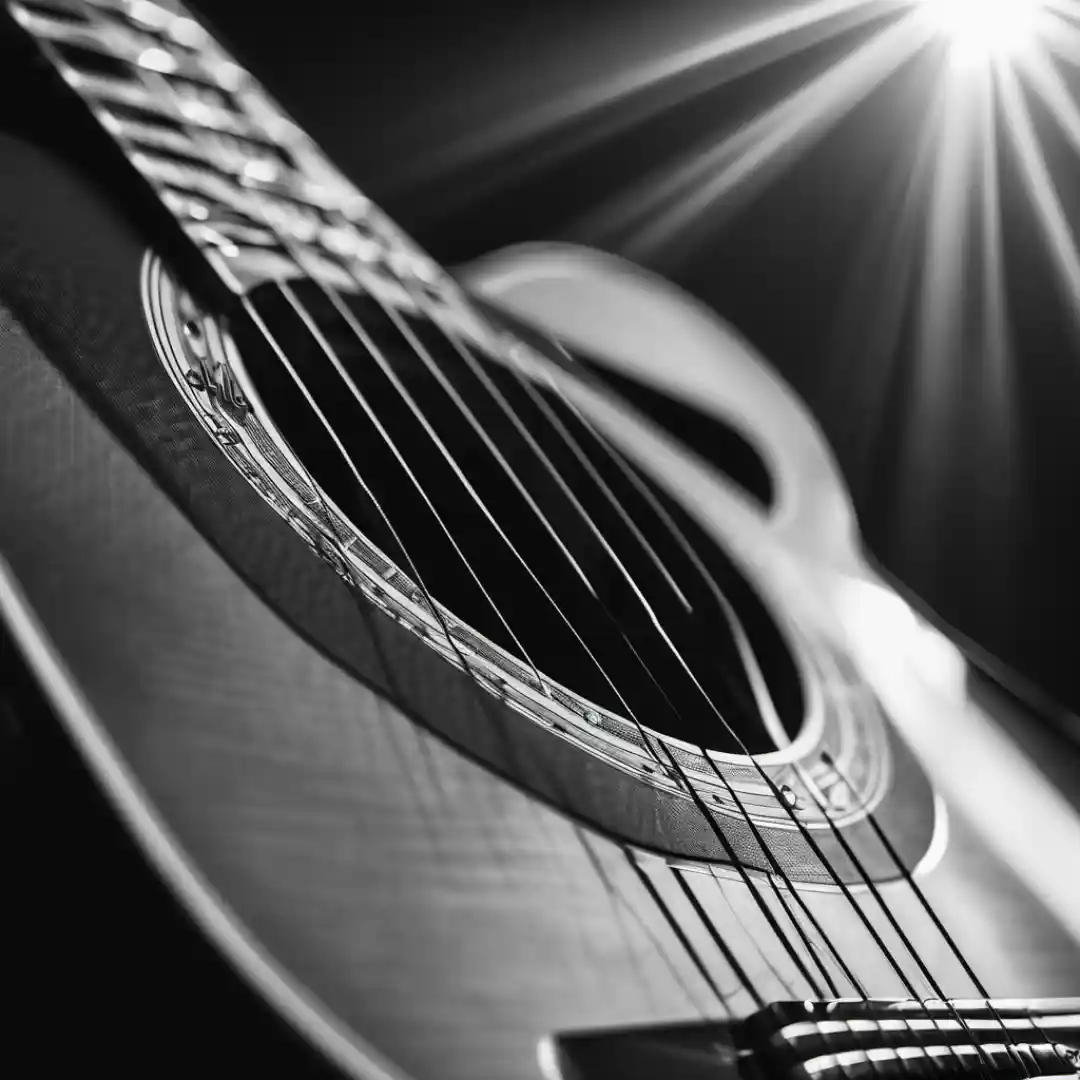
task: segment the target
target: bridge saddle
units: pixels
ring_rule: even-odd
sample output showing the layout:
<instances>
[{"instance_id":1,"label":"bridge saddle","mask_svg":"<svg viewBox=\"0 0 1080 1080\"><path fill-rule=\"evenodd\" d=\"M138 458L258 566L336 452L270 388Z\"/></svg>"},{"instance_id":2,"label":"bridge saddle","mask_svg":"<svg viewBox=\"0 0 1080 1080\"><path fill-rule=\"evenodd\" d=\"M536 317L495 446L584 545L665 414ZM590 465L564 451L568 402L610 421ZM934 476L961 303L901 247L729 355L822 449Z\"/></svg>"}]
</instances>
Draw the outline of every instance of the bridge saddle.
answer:
<instances>
[{"instance_id":1,"label":"bridge saddle","mask_svg":"<svg viewBox=\"0 0 1080 1080\"><path fill-rule=\"evenodd\" d=\"M834 1080L916 1080L974 1075L986 1080L1023 1080L1036 1077L1080 1078L1080 1000L926 1001L841 999L827 1002L778 1002L745 1019L559 1035L544 1042L541 1057L547 1076L564 1080L595 1080L615 1076L628 1080Z\"/></svg>"}]
</instances>

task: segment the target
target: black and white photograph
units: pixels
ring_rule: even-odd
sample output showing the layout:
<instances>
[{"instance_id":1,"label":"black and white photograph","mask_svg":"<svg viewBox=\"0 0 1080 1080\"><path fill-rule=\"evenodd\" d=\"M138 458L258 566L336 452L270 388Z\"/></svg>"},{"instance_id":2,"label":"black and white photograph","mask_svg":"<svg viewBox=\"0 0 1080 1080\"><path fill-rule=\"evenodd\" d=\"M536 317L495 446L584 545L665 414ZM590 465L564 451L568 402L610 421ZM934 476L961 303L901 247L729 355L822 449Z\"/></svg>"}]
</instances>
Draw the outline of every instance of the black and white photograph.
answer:
<instances>
[{"instance_id":1,"label":"black and white photograph","mask_svg":"<svg viewBox=\"0 0 1080 1080\"><path fill-rule=\"evenodd\" d=\"M0 0L0 965L6 989L0 1073L17 1080L93 1075L129 1080L1080 1080L1080 0Z\"/></svg>"}]
</instances>

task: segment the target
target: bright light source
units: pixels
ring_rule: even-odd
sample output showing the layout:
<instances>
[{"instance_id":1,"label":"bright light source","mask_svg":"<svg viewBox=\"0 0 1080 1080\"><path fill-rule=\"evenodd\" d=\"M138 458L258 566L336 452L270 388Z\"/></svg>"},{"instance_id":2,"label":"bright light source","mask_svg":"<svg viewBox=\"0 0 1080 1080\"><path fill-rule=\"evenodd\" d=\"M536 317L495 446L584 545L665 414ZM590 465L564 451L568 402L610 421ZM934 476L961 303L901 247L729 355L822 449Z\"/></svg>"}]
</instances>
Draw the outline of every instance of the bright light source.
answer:
<instances>
[{"instance_id":1,"label":"bright light source","mask_svg":"<svg viewBox=\"0 0 1080 1080\"><path fill-rule=\"evenodd\" d=\"M920 6L934 30L949 39L953 58L961 64L978 63L1014 56L1033 44L1038 30L1039 17L1044 7L1044 0L919 0Z\"/></svg>"}]
</instances>

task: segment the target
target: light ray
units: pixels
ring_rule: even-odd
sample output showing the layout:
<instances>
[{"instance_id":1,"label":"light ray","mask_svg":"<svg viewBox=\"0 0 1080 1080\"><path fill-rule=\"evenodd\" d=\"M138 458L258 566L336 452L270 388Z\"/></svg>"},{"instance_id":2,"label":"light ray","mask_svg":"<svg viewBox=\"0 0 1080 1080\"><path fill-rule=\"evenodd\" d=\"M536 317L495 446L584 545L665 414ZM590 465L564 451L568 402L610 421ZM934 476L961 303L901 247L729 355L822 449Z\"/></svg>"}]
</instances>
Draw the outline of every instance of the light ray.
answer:
<instances>
[{"instance_id":1,"label":"light ray","mask_svg":"<svg viewBox=\"0 0 1080 1080\"><path fill-rule=\"evenodd\" d=\"M1046 48L1061 59L1074 66L1080 64L1080 27L1075 25L1057 9L1048 15L1052 22L1048 24L1043 40ZM1080 15L1075 15L1071 18L1080 18Z\"/></svg>"},{"instance_id":2,"label":"light ray","mask_svg":"<svg viewBox=\"0 0 1080 1080\"><path fill-rule=\"evenodd\" d=\"M998 115L991 86L981 100L977 171L981 182L980 218L982 259L980 280L981 300L980 368L976 388L979 398L979 474L986 499L983 508L976 508L984 534L995 538L993 546L979 545L982 552L995 551L996 565L982 577L992 603L1001 610L1008 610L1016 572L1017 498L1020 492L1018 462L1018 412L1013 363L1012 330L1007 298L1002 229L1002 211L998 164Z\"/></svg>"},{"instance_id":3,"label":"light ray","mask_svg":"<svg viewBox=\"0 0 1080 1080\"><path fill-rule=\"evenodd\" d=\"M883 415L890 400L903 325L909 310L921 245L918 225L924 213L926 192L932 180L945 95L939 92L926 111L911 157L897 158L894 164L894 180L887 185L876 217L865 232L840 302L841 326L829 354L834 362L824 371L829 380L823 392L824 400L844 401L850 406L843 410L844 434L848 447L846 458L858 471L852 482L856 496L874 481L876 440L881 431ZM905 535L904 518L898 517L893 532ZM847 358L847 363L836 363L837 358Z\"/></svg>"},{"instance_id":4,"label":"light ray","mask_svg":"<svg viewBox=\"0 0 1080 1080\"><path fill-rule=\"evenodd\" d=\"M907 0L817 0L780 12L775 12L648 63L637 65L605 79L593 81L526 111L505 117L446 146L439 150L438 160L424 162L424 170L446 172L508 152L635 98L639 105L617 117L610 117L602 132L579 133L558 150L566 155L599 137L629 127L670 106L688 95L679 78L724 60L740 60L737 74L742 75L854 28L904 4ZM719 72L709 85L717 87L735 72ZM751 58L755 50L762 50L760 57ZM535 158L526 167L536 167Z\"/></svg>"},{"instance_id":5,"label":"light ray","mask_svg":"<svg viewBox=\"0 0 1080 1080\"><path fill-rule=\"evenodd\" d=\"M819 138L866 95L919 51L929 41L929 31L920 21L909 15L878 33L841 60L719 144L712 144L668 171L659 179L652 179L591 217L586 228L601 234L625 229L641 218L650 217L650 224L638 232L628 246L639 254L668 242L688 221L752 178L760 181Z\"/></svg>"},{"instance_id":6,"label":"light ray","mask_svg":"<svg viewBox=\"0 0 1080 1080\"><path fill-rule=\"evenodd\" d=\"M1033 47L1039 36L1044 6L1042 0L915 0L918 11L932 29L949 41L952 62L959 67L985 66L993 60L1019 55Z\"/></svg>"},{"instance_id":7,"label":"light ray","mask_svg":"<svg viewBox=\"0 0 1080 1080\"><path fill-rule=\"evenodd\" d=\"M1043 0L1043 5L1047 10L1058 14L1068 19L1080 20L1080 4L1075 0Z\"/></svg>"},{"instance_id":8,"label":"light ray","mask_svg":"<svg viewBox=\"0 0 1080 1080\"><path fill-rule=\"evenodd\" d=\"M972 195L977 189L979 105L991 83L988 68L975 73L950 68L944 73L943 106L937 130L937 149L925 227L923 269L914 360L913 397L904 436L903 452L907 464L899 479L898 503L905 507L905 513L922 522L916 547L909 549L928 573L941 564L934 554L941 538L936 518L949 501L941 497L957 461L955 419L965 345L965 318L970 300L965 270L971 239Z\"/></svg>"},{"instance_id":9,"label":"light ray","mask_svg":"<svg viewBox=\"0 0 1080 1080\"><path fill-rule=\"evenodd\" d=\"M1080 153L1080 110L1071 95L1067 85L1050 60L1045 57L1030 59L1021 66L1022 73L1046 105L1074 150Z\"/></svg>"},{"instance_id":10,"label":"light ray","mask_svg":"<svg viewBox=\"0 0 1080 1080\"><path fill-rule=\"evenodd\" d=\"M1012 376L1010 365L1010 331L1005 282L1000 184L998 174L998 137L996 112L992 93L988 90L981 103L979 122L979 150L978 173L981 184L981 225L984 253L981 282L984 318L983 340L989 365L988 378L982 383L991 401L991 409L1000 423L1013 411ZM1009 423L1005 429L1010 434L1014 424Z\"/></svg>"},{"instance_id":11,"label":"light ray","mask_svg":"<svg viewBox=\"0 0 1080 1080\"><path fill-rule=\"evenodd\" d=\"M1025 183L1072 312L1080 327L1080 257L1065 213L1037 138L1018 78L1013 70L1003 65L998 71L998 80L1003 111ZM1069 131L1075 120L1075 104L1066 95L1064 101L1060 100L1054 72L1050 64L1028 66L1027 71L1041 95L1045 93L1048 106Z\"/></svg>"}]
</instances>

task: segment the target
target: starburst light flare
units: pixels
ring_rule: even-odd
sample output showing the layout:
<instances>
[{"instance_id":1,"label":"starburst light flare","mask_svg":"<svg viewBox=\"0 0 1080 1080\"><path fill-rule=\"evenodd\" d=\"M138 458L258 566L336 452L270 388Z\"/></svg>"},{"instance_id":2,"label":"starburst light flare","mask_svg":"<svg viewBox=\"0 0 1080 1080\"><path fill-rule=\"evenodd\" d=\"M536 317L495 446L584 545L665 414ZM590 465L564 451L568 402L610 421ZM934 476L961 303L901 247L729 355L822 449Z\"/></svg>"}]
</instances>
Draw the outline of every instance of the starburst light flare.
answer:
<instances>
[{"instance_id":1,"label":"starburst light flare","mask_svg":"<svg viewBox=\"0 0 1080 1080\"><path fill-rule=\"evenodd\" d=\"M1043 0L916 0L921 16L933 31L944 36L949 41L951 59L961 68L1011 58L1030 51L1038 39L1040 23L1045 7Z\"/></svg>"}]
</instances>

